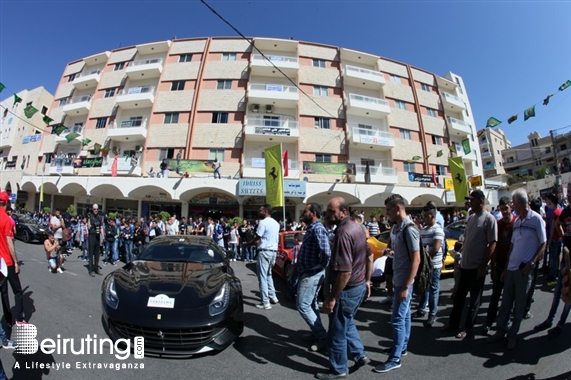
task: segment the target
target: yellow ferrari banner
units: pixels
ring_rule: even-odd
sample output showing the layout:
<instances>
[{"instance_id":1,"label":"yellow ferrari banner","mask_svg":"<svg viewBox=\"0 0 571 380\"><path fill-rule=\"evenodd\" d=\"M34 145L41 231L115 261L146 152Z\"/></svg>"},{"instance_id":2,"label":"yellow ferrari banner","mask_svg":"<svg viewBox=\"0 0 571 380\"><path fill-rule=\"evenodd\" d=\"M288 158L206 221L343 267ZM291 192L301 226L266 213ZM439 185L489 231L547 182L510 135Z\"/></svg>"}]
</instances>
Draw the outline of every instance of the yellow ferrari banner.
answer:
<instances>
[{"instance_id":1,"label":"yellow ferrari banner","mask_svg":"<svg viewBox=\"0 0 571 380\"><path fill-rule=\"evenodd\" d=\"M444 178L444 183L445 189L446 191L450 191L454 189L453 180L452 178Z\"/></svg>"},{"instance_id":2,"label":"yellow ferrari banner","mask_svg":"<svg viewBox=\"0 0 571 380\"><path fill-rule=\"evenodd\" d=\"M467 185L465 170L462 157L455 157L453 158L449 158L449 164L452 175L453 182L455 194L456 202L461 203L465 203L465 198L468 194L468 183Z\"/></svg>"},{"instance_id":3,"label":"yellow ferrari banner","mask_svg":"<svg viewBox=\"0 0 571 380\"><path fill-rule=\"evenodd\" d=\"M482 180L481 176L474 176L470 177L470 183L471 187L477 187L482 186Z\"/></svg>"},{"instance_id":4,"label":"yellow ferrari banner","mask_svg":"<svg viewBox=\"0 0 571 380\"><path fill-rule=\"evenodd\" d=\"M284 196L283 191L283 177L282 158L281 145L278 145L265 149L265 157L266 185L266 202L273 207L284 207L283 200Z\"/></svg>"}]
</instances>

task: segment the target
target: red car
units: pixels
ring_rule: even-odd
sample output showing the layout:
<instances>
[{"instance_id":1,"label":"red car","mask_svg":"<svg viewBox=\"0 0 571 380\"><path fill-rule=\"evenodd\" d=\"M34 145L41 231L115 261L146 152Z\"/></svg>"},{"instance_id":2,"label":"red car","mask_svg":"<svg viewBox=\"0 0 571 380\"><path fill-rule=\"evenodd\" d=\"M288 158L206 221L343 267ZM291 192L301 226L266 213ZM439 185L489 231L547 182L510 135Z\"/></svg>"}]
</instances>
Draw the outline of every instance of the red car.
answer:
<instances>
[{"instance_id":1,"label":"red car","mask_svg":"<svg viewBox=\"0 0 571 380\"><path fill-rule=\"evenodd\" d=\"M278 251L275 264L273 267L273 272L285 280L289 280L293 269L292 264L292 254L293 248L295 244L294 237L296 233L305 233L302 231L287 231L283 232L280 232L279 240ZM288 283L289 287L289 281L285 281Z\"/></svg>"}]
</instances>

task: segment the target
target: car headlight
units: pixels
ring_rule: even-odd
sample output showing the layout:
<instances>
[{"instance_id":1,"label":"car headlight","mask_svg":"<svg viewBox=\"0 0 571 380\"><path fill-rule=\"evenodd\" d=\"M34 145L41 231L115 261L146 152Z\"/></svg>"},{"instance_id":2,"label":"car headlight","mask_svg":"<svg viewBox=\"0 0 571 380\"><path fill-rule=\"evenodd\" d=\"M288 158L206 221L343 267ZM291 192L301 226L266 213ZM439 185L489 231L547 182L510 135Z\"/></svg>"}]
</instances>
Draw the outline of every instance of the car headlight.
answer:
<instances>
[{"instance_id":1,"label":"car headlight","mask_svg":"<svg viewBox=\"0 0 571 380\"><path fill-rule=\"evenodd\" d=\"M226 282L218 292L209 306L209 312L211 316L217 315L225 311L229 303L230 295L229 286Z\"/></svg>"},{"instance_id":2,"label":"car headlight","mask_svg":"<svg viewBox=\"0 0 571 380\"><path fill-rule=\"evenodd\" d=\"M105 296L106 304L110 307L116 310L118 307L118 302L119 302L115 287L114 278L111 278L107 285L106 293Z\"/></svg>"}]
</instances>

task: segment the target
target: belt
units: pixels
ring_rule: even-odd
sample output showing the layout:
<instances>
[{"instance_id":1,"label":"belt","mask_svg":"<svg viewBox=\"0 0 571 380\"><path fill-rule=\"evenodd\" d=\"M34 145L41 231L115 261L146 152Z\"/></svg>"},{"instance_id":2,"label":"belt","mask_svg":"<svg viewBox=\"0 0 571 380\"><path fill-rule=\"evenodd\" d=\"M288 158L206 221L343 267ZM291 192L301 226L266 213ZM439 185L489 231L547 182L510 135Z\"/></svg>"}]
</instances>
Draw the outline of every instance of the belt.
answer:
<instances>
[{"instance_id":1,"label":"belt","mask_svg":"<svg viewBox=\"0 0 571 380\"><path fill-rule=\"evenodd\" d=\"M264 249L262 248L257 250L262 251L275 252L279 252L277 250L269 249Z\"/></svg>"}]
</instances>

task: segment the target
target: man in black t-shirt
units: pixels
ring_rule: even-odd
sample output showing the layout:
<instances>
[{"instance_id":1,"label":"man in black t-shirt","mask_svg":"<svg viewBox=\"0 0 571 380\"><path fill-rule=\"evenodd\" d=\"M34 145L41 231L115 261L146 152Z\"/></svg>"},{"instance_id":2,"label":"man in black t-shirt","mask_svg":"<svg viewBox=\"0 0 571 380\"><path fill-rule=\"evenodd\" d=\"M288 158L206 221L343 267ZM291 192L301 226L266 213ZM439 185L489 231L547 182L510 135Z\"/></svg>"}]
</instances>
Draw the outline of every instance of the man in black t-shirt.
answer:
<instances>
[{"instance_id":1,"label":"man in black t-shirt","mask_svg":"<svg viewBox=\"0 0 571 380\"><path fill-rule=\"evenodd\" d=\"M238 252L239 259L243 260L245 259L244 244L248 240L245 240L245 235L248 229L248 223L246 219L242 220L242 224L239 228L238 226L239 242L239 254Z\"/></svg>"}]
</instances>

